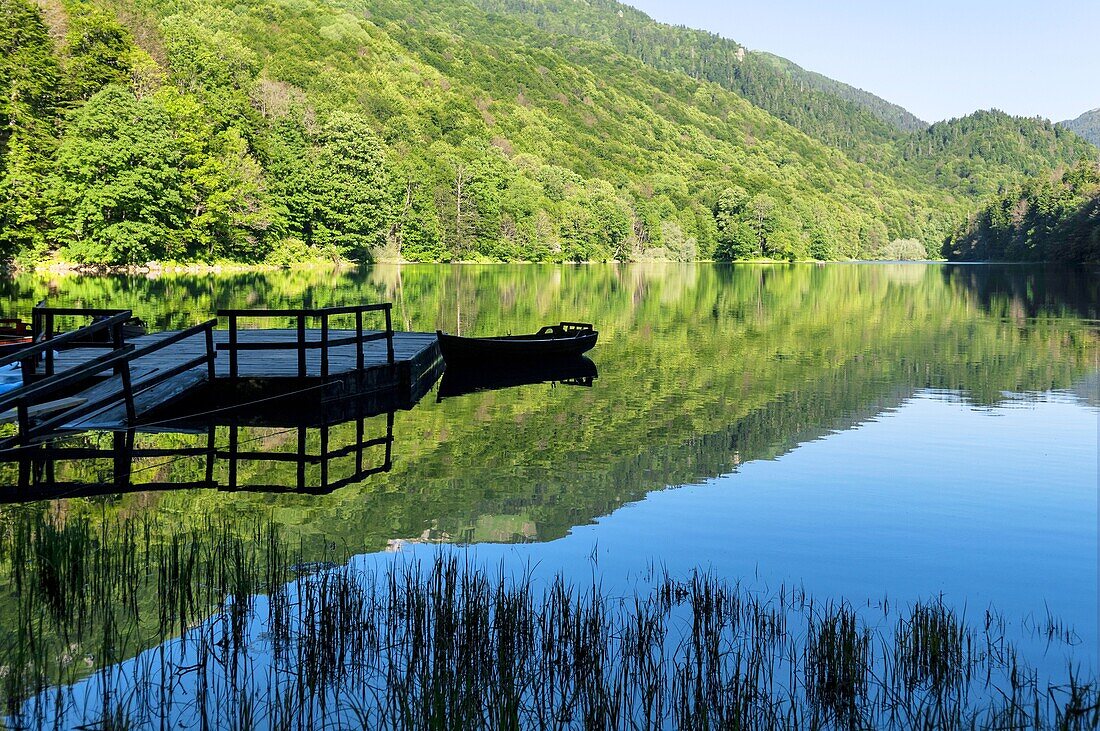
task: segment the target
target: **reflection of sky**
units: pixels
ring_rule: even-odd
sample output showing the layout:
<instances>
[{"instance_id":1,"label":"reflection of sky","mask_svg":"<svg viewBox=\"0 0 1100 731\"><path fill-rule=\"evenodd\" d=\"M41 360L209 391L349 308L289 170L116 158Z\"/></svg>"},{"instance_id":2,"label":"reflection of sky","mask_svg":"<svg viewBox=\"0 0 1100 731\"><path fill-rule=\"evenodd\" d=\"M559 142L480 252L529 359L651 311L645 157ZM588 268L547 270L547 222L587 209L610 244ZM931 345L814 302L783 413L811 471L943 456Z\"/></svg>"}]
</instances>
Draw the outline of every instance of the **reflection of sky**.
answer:
<instances>
[{"instance_id":1,"label":"reflection of sky","mask_svg":"<svg viewBox=\"0 0 1100 731\"><path fill-rule=\"evenodd\" d=\"M813 590L859 598L889 595L904 598L940 592L975 603L1004 602L1020 594L1072 610L1077 604L1083 583L1096 588L1096 412L1065 401L982 411L921 396L859 428L804 445L774 462L750 462L737 473L701 485L651 495L646 501L624 509L592 528L575 531L594 533L611 563L616 551L645 534L652 553L679 570L704 560L722 573L802 580Z\"/></svg>"},{"instance_id":2,"label":"reflection of sky","mask_svg":"<svg viewBox=\"0 0 1100 731\"><path fill-rule=\"evenodd\" d=\"M805 444L776 460L746 463L738 472L695 485L655 493L555 542L512 547L480 545L474 550L492 564L501 558L564 571L580 581L591 576L593 549L606 586L642 572L651 561L681 575L700 565L723 576L770 584L801 583L817 597L845 597L855 605L884 598L903 604L940 594L976 621L991 603L1014 623L1031 613L1045 620L1047 610L1074 627L1082 640L1077 660L1095 657L1097 643L1098 411L1067 395L1010 399L999 406L978 409L946 392L923 392L900 407L855 428Z\"/></svg>"},{"instance_id":3,"label":"reflection of sky","mask_svg":"<svg viewBox=\"0 0 1100 731\"><path fill-rule=\"evenodd\" d=\"M654 564L682 577L698 566L757 590L801 583L815 599L845 598L858 608L888 597L895 608L941 593L976 626L990 603L1005 615L1012 638L1027 614L1045 620L1047 610L1074 627L1082 641L1074 651L1034 639L1020 642L1025 661L1062 676L1067 652L1083 668L1097 668L1097 565L1098 419L1100 411L1064 394L1009 399L999 406L976 409L952 393L926 391L860 426L807 443L775 460L746 463L735 473L690 486L656 492L554 542L519 545L482 544L459 550L494 570L500 565L541 578L560 571L579 586L597 578L608 593L627 593ZM431 558L438 546L404 544L401 553L357 556L356 565L381 567L401 556ZM272 659L262 642L252 657L257 672ZM88 703L89 681L76 688L77 703ZM264 629L253 624L249 634L258 641ZM185 653L179 664L194 663L193 653Z\"/></svg>"}]
</instances>

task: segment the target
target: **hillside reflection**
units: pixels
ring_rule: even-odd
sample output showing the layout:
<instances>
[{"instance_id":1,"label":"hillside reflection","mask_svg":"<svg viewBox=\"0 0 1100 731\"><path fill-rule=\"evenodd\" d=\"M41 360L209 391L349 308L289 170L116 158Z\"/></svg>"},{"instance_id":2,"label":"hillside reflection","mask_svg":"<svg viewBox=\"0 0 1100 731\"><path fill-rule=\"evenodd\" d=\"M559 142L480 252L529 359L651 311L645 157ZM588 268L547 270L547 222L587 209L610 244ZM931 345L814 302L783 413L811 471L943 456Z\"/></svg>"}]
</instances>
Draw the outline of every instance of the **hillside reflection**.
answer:
<instances>
[{"instance_id":1,"label":"hillside reflection","mask_svg":"<svg viewBox=\"0 0 1100 731\"><path fill-rule=\"evenodd\" d=\"M156 328L186 324L221 306L310 306L392 299L397 327L479 334L533 331L545 323L578 318L597 322L602 340L592 354L599 379L586 381L586 371L492 384L448 380L410 411L383 409L305 424L261 425L241 416L237 424L196 424L180 418L173 433L76 436L0 467L0 483L21 487L5 501L105 493L96 510L193 516L218 512L246 517L271 513L319 545L338 542L354 552L378 551L393 540L492 541L550 540L657 490L735 471L746 461L774 458L803 442L861 423L924 389L942 389L979 406L995 404L1011 394L1080 389L1096 371L1095 279L1080 271L926 265L688 265L377 267L354 273L299 272L238 275L214 279L190 277L35 280L24 276L5 284L10 297L27 308L48 289L54 303L129 305ZM101 451L92 458L60 459L60 448ZM65 500L66 510L85 510L80 500ZM573 378L587 389L552 385ZM64 484L88 486L66 492Z\"/></svg>"}]
</instances>

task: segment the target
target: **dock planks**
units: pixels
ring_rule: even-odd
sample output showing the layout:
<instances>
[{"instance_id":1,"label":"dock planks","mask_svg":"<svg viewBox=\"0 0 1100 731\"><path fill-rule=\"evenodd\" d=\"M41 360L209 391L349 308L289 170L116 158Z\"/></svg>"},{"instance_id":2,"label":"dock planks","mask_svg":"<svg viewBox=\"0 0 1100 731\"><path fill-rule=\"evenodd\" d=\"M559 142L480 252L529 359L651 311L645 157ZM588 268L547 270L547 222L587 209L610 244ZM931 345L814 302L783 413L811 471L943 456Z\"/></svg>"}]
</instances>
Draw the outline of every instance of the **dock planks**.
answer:
<instances>
[{"instance_id":1,"label":"dock planks","mask_svg":"<svg viewBox=\"0 0 1100 731\"><path fill-rule=\"evenodd\" d=\"M320 348L306 351L306 378L299 377L298 352L295 348L238 352L238 379L229 379L229 354L219 350L215 362L215 379L220 388L247 382L250 394L256 397L318 383L329 383L342 394L349 395L385 389L395 391L395 402L407 408L416 401L438 376L440 357L435 333L395 332L393 336L394 362L389 364L386 341L380 340L363 343L363 369L358 368L356 345L330 346L328 350L328 377L322 380ZM189 338L172 344L141 358L131 371L135 416L138 420L161 407L194 394L210 384L206 365L198 366L150 387L144 387L143 381L206 354L205 342L200 338ZM88 402L118 393L118 401L94 412L60 424L58 428L68 431L109 430L131 427L122 398L123 390L119 375L108 377L74 396ZM297 341L297 331L288 329L237 330L237 342L283 342L292 347ZM103 354L101 349L80 348L57 352L54 366L60 371L79 366ZM172 337L179 331L165 331L134 337L127 341L139 350ZM228 342L228 331L213 330L214 345ZM335 339L356 334L350 330L331 330L328 337ZM318 331L307 330L307 340L320 340Z\"/></svg>"},{"instance_id":2,"label":"dock planks","mask_svg":"<svg viewBox=\"0 0 1100 731\"><path fill-rule=\"evenodd\" d=\"M238 354L239 379L298 379L298 353L292 347L284 350L242 351ZM432 333L410 332L395 332L393 336L395 365L410 364L437 352L436 334ZM205 353L205 345L198 339L190 339L169 346L142 359L142 367L169 368ZM357 371L356 348L353 344L329 347L329 376L347 375ZM238 342L285 342L289 345L297 342L297 332L292 329L238 330ZM78 365L100 355L103 351L82 348L60 352L54 358L59 369ZM364 370L387 366L386 342L382 341L364 342ZM307 377L319 378L321 374L321 354L318 348L306 352ZM165 331L128 339L138 349L172 336L177 331ZM227 352L219 351L215 366L218 379L229 376L229 360ZM214 344L228 343L228 331L214 330ZM355 336L354 330L331 330L330 339ZM307 331L307 339L320 340L317 331Z\"/></svg>"}]
</instances>

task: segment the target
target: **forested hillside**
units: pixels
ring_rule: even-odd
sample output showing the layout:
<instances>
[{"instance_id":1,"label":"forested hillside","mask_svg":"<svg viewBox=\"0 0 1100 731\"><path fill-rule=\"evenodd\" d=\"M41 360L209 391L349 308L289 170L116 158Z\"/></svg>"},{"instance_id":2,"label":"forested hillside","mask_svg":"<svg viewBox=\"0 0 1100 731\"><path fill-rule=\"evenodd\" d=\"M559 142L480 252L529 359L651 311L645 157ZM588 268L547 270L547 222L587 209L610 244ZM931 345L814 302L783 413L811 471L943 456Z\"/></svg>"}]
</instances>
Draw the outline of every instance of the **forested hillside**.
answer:
<instances>
[{"instance_id":1,"label":"forested hillside","mask_svg":"<svg viewBox=\"0 0 1100 731\"><path fill-rule=\"evenodd\" d=\"M1023 181L1026 177L1095 152L1084 141L1040 119L1012 117L997 111L981 112L930 127L911 113L874 95L805 69L772 54L745 50L740 44L712 33L655 22L645 14L613 0L473 0L480 5L558 34L603 42L654 67L686 73L693 78L709 80L735 92L817 140L913 189L935 189L946 194L945 203L966 210L965 201L996 193L1002 186Z\"/></svg>"},{"instance_id":2,"label":"forested hillside","mask_svg":"<svg viewBox=\"0 0 1100 731\"><path fill-rule=\"evenodd\" d=\"M656 24L635 11L623 12L623 29L596 36L586 18L611 4L555 4L554 25L531 22L548 4L453 0L0 0L0 254L30 262L50 257L84 264L128 264L152 261L234 261L279 263L318 258L446 260L586 260L668 258L837 258L890 256L897 251L938 254L944 237L994 182L1072 160L1090 147L1070 133L1037 122L987 114L993 125L962 120L910 134L894 126L921 126L892 107L827 84L773 56L745 53L719 37ZM1000 144L1005 129L1031 129L1039 129Z\"/></svg>"},{"instance_id":3,"label":"forested hillside","mask_svg":"<svg viewBox=\"0 0 1100 731\"><path fill-rule=\"evenodd\" d=\"M987 204L951 237L945 246L944 253L948 258L958 260L1059 261L1078 263L1100 263L1100 165L1094 162L1082 162L1058 176L1043 175L1006 191Z\"/></svg>"},{"instance_id":4,"label":"forested hillside","mask_svg":"<svg viewBox=\"0 0 1100 731\"><path fill-rule=\"evenodd\" d=\"M1067 120L1059 123L1060 126L1070 130L1094 144L1100 146L1100 107L1084 113L1072 120Z\"/></svg>"}]
</instances>

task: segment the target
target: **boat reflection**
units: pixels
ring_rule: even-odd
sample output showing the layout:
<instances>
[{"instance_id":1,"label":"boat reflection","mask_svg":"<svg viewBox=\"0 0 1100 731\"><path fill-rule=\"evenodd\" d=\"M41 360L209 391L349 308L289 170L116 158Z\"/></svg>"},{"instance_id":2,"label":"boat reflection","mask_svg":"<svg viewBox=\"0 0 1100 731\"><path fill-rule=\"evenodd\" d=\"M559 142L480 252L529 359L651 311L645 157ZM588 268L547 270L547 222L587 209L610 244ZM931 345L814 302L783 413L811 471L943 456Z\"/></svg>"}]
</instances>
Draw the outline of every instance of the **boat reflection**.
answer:
<instances>
[{"instance_id":1,"label":"boat reflection","mask_svg":"<svg viewBox=\"0 0 1100 731\"><path fill-rule=\"evenodd\" d=\"M598 374L597 366L585 356L572 356L561 358L552 358L537 362L495 366L466 364L448 365L442 377L436 401L481 391L496 390L541 383L558 383L564 385L591 387Z\"/></svg>"}]
</instances>

